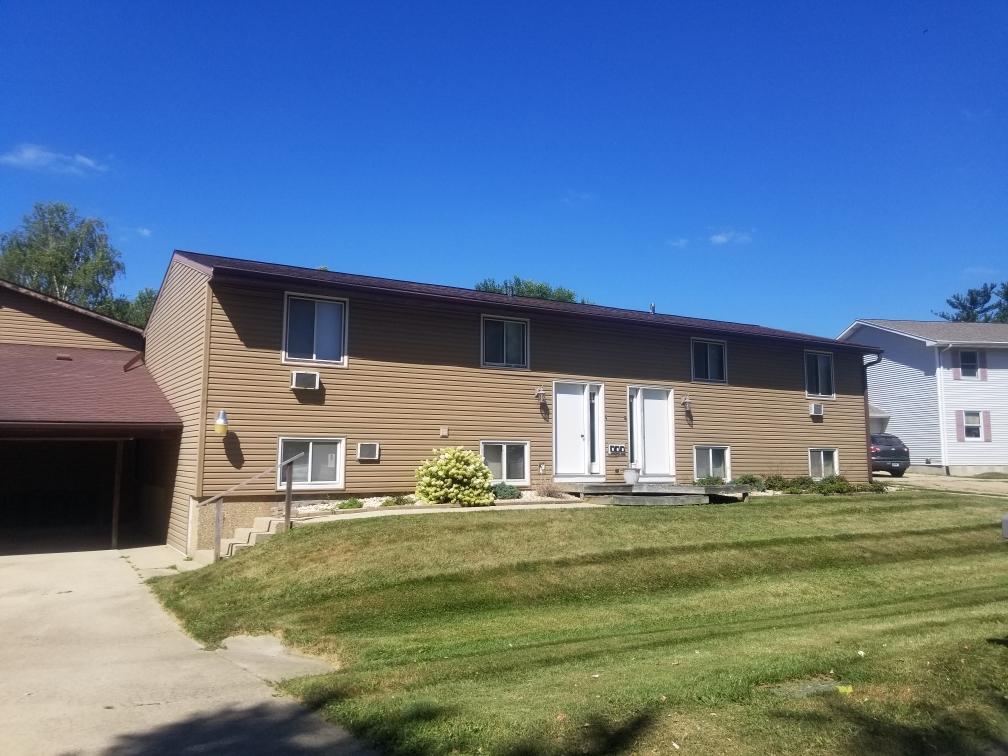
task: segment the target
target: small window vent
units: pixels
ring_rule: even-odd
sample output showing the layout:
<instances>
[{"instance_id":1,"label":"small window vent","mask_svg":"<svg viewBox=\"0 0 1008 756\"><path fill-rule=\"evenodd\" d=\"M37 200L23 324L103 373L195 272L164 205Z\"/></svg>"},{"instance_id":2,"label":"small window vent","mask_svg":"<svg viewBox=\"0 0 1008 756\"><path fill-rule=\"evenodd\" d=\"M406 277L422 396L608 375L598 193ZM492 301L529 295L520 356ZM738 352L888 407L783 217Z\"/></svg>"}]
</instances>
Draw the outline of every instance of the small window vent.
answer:
<instances>
[{"instance_id":1,"label":"small window vent","mask_svg":"<svg viewBox=\"0 0 1008 756\"><path fill-rule=\"evenodd\" d=\"M824 417L824 403L810 403L809 408L809 412L810 416L815 417Z\"/></svg>"},{"instance_id":2,"label":"small window vent","mask_svg":"<svg viewBox=\"0 0 1008 756\"><path fill-rule=\"evenodd\" d=\"M359 443L357 447L357 457L358 461L378 461L380 457L380 444L377 442L366 442L364 443Z\"/></svg>"},{"instance_id":3,"label":"small window vent","mask_svg":"<svg viewBox=\"0 0 1008 756\"><path fill-rule=\"evenodd\" d=\"M318 390L320 387L320 376L318 372L306 371L292 371L290 388L294 390Z\"/></svg>"}]
</instances>

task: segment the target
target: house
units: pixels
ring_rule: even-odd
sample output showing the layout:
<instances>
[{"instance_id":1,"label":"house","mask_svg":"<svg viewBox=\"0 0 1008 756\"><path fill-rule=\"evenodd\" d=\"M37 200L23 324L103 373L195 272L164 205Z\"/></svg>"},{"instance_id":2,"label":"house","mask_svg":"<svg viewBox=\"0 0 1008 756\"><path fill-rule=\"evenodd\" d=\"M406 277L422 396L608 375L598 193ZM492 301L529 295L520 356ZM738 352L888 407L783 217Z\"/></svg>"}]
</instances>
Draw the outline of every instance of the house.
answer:
<instances>
[{"instance_id":1,"label":"house","mask_svg":"<svg viewBox=\"0 0 1008 756\"><path fill-rule=\"evenodd\" d=\"M118 543L120 530L129 537L142 532L163 543L165 538L177 443L182 423L148 372L142 360L144 337L138 328L8 282L0 281L0 472L0 531L16 531L20 549L35 535L59 534L75 545L89 540L106 547Z\"/></svg>"},{"instance_id":2,"label":"house","mask_svg":"<svg viewBox=\"0 0 1008 756\"><path fill-rule=\"evenodd\" d=\"M412 491L415 467L437 447L458 445L481 451L496 479L527 488L545 480L563 483L619 481L628 464L639 468L642 481L687 482L711 474L728 480L742 473L826 476L837 472L855 481L868 480L864 357L877 348L763 327L582 304L564 303L178 251L173 256L146 330L146 367L182 423L174 474L167 542L183 551L210 546L212 536L211 509L197 504L227 491L227 529L268 513L282 500L285 481L277 464L299 453L291 486L300 499ZM228 421L225 436L215 433L215 422L223 411Z\"/></svg>"},{"instance_id":3,"label":"house","mask_svg":"<svg viewBox=\"0 0 1008 756\"><path fill-rule=\"evenodd\" d=\"M992 471L1008 472L1008 324L859 319L840 335L839 340L873 344L884 351L881 361L867 370L869 399L880 417L888 415L885 431L899 436L910 449L912 470L962 475Z\"/></svg>"}]
</instances>

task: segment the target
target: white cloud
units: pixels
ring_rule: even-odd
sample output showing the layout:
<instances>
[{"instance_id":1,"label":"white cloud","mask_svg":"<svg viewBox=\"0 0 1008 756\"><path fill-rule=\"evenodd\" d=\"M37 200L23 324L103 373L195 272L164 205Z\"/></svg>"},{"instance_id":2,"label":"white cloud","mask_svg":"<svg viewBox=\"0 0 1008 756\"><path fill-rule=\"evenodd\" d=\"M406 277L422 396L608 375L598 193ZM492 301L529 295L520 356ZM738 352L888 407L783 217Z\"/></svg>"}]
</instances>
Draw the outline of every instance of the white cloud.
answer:
<instances>
[{"instance_id":1,"label":"white cloud","mask_svg":"<svg viewBox=\"0 0 1008 756\"><path fill-rule=\"evenodd\" d=\"M54 173L82 175L88 173L106 171L107 167L94 159L78 153L72 155L55 152L39 145L25 143L4 154L0 154L0 164L16 168L31 170L48 171Z\"/></svg>"},{"instance_id":2,"label":"white cloud","mask_svg":"<svg viewBox=\"0 0 1008 756\"><path fill-rule=\"evenodd\" d=\"M146 238L152 235L151 229L144 227L139 227L136 229L136 233L141 236Z\"/></svg>"},{"instance_id":3,"label":"white cloud","mask_svg":"<svg viewBox=\"0 0 1008 756\"><path fill-rule=\"evenodd\" d=\"M753 239L750 233L734 231L735 230L723 230L712 234L709 238L710 243L717 246L729 244L743 244L748 243Z\"/></svg>"},{"instance_id":4,"label":"white cloud","mask_svg":"<svg viewBox=\"0 0 1008 756\"><path fill-rule=\"evenodd\" d=\"M682 249L686 247L689 243L689 239L680 237L681 238L666 239L666 246L677 249Z\"/></svg>"}]
</instances>

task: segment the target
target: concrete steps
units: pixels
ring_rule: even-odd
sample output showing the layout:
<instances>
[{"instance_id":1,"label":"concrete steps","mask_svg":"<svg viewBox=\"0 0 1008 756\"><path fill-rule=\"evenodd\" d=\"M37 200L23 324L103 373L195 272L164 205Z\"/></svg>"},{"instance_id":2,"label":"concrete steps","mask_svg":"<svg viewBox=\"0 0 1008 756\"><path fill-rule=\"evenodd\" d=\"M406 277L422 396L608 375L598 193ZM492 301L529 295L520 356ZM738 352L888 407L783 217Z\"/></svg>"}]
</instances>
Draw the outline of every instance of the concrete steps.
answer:
<instances>
[{"instance_id":1,"label":"concrete steps","mask_svg":"<svg viewBox=\"0 0 1008 756\"><path fill-rule=\"evenodd\" d=\"M261 543L277 534L283 527L283 518L269 517L255 517L252 527L240 527L236 528L231 538L221 540L221 558L226 558L232 556L240 550Z\"/></svg>"}]
</instances>

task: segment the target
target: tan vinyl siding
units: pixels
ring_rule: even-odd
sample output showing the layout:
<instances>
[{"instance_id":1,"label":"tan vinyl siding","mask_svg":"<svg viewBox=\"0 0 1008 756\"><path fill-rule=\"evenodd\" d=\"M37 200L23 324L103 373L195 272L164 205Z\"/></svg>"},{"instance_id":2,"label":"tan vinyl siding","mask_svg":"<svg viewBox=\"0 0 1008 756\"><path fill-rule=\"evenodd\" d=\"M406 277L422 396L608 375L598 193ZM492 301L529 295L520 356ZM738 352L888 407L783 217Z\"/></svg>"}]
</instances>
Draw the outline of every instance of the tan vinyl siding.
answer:
<instances>
[{"instance_id":1,"label":"tan vinyl siding","mask_svg":"<svg viewBox=\"0 0 1008 756\"><path fill-rule=\"evenodd\" d=\"M278 436L346 437L345 492L365 494L411 489L415 465L435 447L457 444L478 450L480 440L531 441L531 480L535 484L540 463L552 479L553 453L552 418L543 416L533 394L539 385L545 389L551 409L554 380L585 380L604 384L605 443L627 444L627 388L630 384L674 388L676 468L679 483L693 479L693 443L731 444L733 472L779 472L790 475L808 474L808 447L839 448L841 472L853 480L866 480L864 408L859 354L836 354L837 399L829 400L821 423L811 420L804 391L803 346L764 340L728 339L728 385L699 384L690 382L690 336L702 335L643 325L610 324L576 317L531 315L530 333L531 370L480 368L480 314L493 312L476 306L433 303L417 299L329 290L320 293L349 299L348 367L305 367L320 372L324 391L296 397L288 387L293 366L281 363L283 290L213 284L211 343L205 423L204 496L212 495L276 462ZM357 442L378 441L382 446L380 464L358 463L355 458ZM226 442L212 434L213 417L220 408L228 411L234 436ZM607 479L620 480L626 457L606 457ZM250 494L275 492L275 480L269 476L245 489ZM679 402L687 392L693 401L693 419L688 420ZM439 438L440 427L449 427L449 438Z\"/></svg>"},{"instance_id":2,"label":"tan vinyl siding","mask_svg":"<svg viewBox=\"0 0 1008 756\"><path fill-rule=\"evenodd\" d=\"M0 287L0 342L85 348L142 350L142 337L138 334L79 312L15 291Z\"/></svg>"},{"instance_id":3,"label":"tan vinyl siding","mask_svg":"<svg viewBox=\"0 0 1008 756\"><path fill-rule=\"evenodd\" d=\"M146 330L146 363L149 371L183 423L168 529L168 543L182 550L187 549L189 507L190 497L197 494L199 438L204 378L204 354L207 290L207 275L175 260L171 265L160 293L157 307Z\"/></svg>"}]
</instances>

